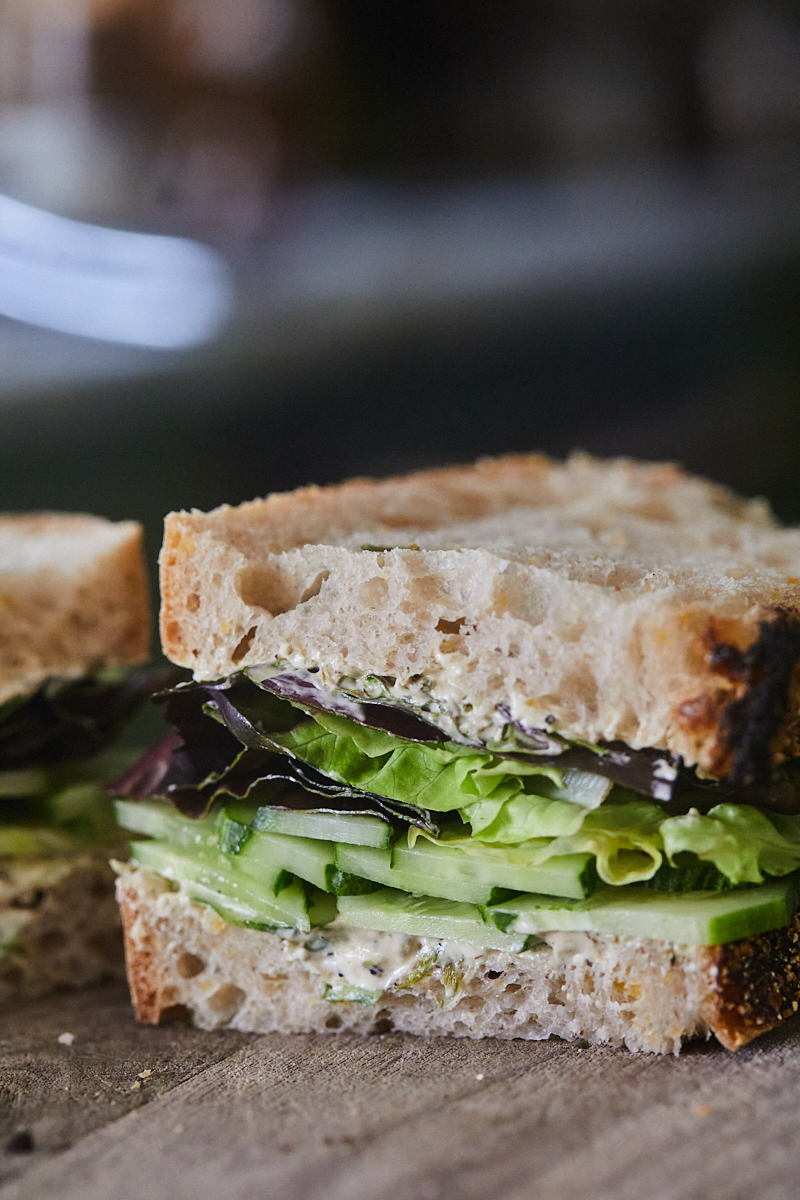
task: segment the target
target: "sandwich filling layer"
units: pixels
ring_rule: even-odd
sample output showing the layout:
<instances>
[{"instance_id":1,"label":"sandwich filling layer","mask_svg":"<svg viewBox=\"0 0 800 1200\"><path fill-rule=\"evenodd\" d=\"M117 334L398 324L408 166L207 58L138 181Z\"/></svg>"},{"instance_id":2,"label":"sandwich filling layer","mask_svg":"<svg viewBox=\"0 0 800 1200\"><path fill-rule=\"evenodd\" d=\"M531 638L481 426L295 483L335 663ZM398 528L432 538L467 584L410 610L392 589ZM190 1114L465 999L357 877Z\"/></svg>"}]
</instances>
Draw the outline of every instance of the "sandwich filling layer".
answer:
<instances>
[{"instance_id":1,"label":"sandwich filling layer","mask_svg":"<svg viewBox=\"0 0 800 1200\"><path fill-rule=\"evenodd\" d=\"M174 674L163 670L119 668L76 679L50 678L31 692L17 694L0 706L0 858L51 857L119 840L111 806L104 784L136 756L136 751L121 745L122 734L145 700Z\"/></svg>"},{"instance_id":2,"label":"sandwich filling layer","mask_svg":"<svg viewBox=\"0 0 800 1200\"><path fill-rule=\"evenodd\" d=\"M317 979L319 1000L376 1007L407 989L403 980L464 978L491 953L526 957L580 940L595 945L598 939L644 939L671 948L734 946L789 927L800 902L800 822L790 762L766 808L730 783L704 780L664 753L582 743L506 720L495 739L485 743L449 736L422 710L319 686L313 672L288 673L275 667L243 672L214 684L187 683L162 696L173 730L115 783L119 823L146 837L130 844L133 863L163 878L186 899L209 906L225 924L276 935ZM697 1017L681 1029L669 1047L711 1025ZM410 959L391 948L414 945Z\"/></svg>"}]
</instances>

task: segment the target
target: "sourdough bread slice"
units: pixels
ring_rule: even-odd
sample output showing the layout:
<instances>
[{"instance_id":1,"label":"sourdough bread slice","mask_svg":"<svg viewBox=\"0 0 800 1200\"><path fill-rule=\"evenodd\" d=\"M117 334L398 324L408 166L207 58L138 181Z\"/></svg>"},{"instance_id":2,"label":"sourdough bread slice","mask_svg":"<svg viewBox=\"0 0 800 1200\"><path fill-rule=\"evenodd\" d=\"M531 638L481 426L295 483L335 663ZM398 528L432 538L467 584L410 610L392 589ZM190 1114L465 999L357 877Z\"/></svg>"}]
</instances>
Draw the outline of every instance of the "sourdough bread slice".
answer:
<instances>
[{"instance_id":1,"label":"sourdough bread slice","mask_svg":"<svg viewBox=\"0 0 800 1200\"><path fill-rule=\"evenodd\" d=\"M31 691L49 677L76 678L99 668L132 665L148 658L150 629L148 589L143 555L141 526L131 521L113 523L95 516L46 514L0 516L0 701Z\"/></svg>"},{"instance_id":2,"label":"sourdough bread slice","mask_svg":"<svg viewBox=\"0 0 800 1200\"><path fill-rule=\"evenodd\" d=\"M118 896L123 917L128 975L138 1019L155 1024L163 1017L189 1016L201 1029L227 1027L256 1032L406 1032L419 1035L544 1039L552 1035L646 1052L678 1054L684 1041L713 1034L729 1049L736 1049L796 1011L800 994L800 921L775 932L716 947L689 947L651 939L584 934L545 934L538 948L517 954L384 933L333 927L314 936L287 937L228 925L209 907L191 900L159 875L119 863ZM363 987L362 1001L329 999L341 991L341 969ZM385 978L398 963L407 964L400 979L381 990L380 977L358 964L381 964ZM423 958L437 954L437 965L426 971Z\"/></svg>"},{"instance_id":3,"label":"sourdough bread slice","mask_svg":"<svg viewBox=\"0 0 800 1200\"><path fill-rule=\"evenodd\" d=\"M752 779L800 749L800 530L779 528L763 501L748 501L674 467L576 456L561 464L533 454L377 482L358 480L335 487L309 488L207 513L174 513L167 517L161 560L161 636L167 656L205 680L264 664L320 669L322 682L356 692L414 702L447 731L485 740L499 732L509 708L515 720L593 742L608 740L668 751L710 775Z\"/></svg>"},{"instance_id":4,"label":"sourdough bread slice","mask_svg":"<svg viewBox=\"0 0 800 1200\"><path fill-rule=\"evenodd\" d=\"M46 859L0 861L0 1001L30 999L58 989L87 987L108 979L125 978L119 910L114 898L114 877L105 854L85 852Z\"/></svg>"}]
</instances>

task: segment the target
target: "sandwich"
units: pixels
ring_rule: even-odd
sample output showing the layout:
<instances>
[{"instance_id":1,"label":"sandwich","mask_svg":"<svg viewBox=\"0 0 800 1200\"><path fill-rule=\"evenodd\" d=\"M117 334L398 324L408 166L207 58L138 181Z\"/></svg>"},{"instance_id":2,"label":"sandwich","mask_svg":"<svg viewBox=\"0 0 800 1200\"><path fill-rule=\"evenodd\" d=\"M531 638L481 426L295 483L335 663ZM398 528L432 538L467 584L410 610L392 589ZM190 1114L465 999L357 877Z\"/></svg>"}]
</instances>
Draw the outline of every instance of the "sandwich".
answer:
<instances>
[{"instance_id":1,"label":"sandwich","mask_svg":"<svg viewBox=\"0 0 800 1200\"><path fill-rule=\"evenodd\" d=\"M116 782L118 819L137 836L118 879L130 986L140 1020L183 1015L202 1027L262 1031L342 1031L539 1039L555 1036L658 1053L678 1053L684 1041L712 1035L733 1051L798 1011L800 989L800 530L781 528L763 500L747 500L672 466L574 456L562 464L533 454L391 479L303 489L238 506L169 514L160 561L163 651L194 677L159 697L172 729Z\"/></svg>"},{"instance_id":2,"label":"sandwich","mask_svg":"<svg viewBox=\"0 0 800 1200\"><path fill-rule=\"evenodd\" d=\"M55 988L82 986L122 974L122 941L108 848L121 845L105 783L133 759L131 754L117 748L118 739L144 698L163 681L163 671L131 670L148 657L150 622L141 528L134 522L114 523L88 515L40 514L0 516L0 915L0 1000L35 997Z\"/></svg>"}]
</instances>

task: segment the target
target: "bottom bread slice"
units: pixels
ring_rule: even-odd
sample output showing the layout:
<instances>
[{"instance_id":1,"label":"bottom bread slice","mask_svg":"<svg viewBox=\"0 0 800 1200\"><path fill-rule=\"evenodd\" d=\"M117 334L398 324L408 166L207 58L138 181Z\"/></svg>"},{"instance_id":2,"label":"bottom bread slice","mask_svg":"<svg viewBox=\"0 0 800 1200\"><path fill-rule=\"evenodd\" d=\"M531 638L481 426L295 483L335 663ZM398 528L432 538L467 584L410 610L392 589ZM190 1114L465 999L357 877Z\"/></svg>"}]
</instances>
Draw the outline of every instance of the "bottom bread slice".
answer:
<instances>
[{"instance_id":1,"label":"bottom bread slice","mask_svg":"<svg viewBox=\"0 0 800 1200\"><path fill-rule=\"evenodd\" d=\"M203 1029L226 1027L255 1032L331 1032L382 1033L394 1030L421 1035L542 1039L552 1036L655 1053L679 1053L683 1041L713 1034L729 1049L736 1049L797 1011L800 994L800 921L768 934L717 947L689 947L652 939L569 933L544 934L535 949L515 953L341 926L288 936L231 926L207 906L193 901L161 876L120 864L117 891L123 917L128 976L138 1019L156 1024L162 1017L186 1016Z\"/></svg>"},{"instance_id":2,"label":"bottom bread slice","mask_svg":"<svg viewBox=\"0 0 800 1200\"><path fill-rule=\"evenodd\" d=\"M55 990L85 987L107 980L124 978L124 962L119 911L114 896L114 877L106 856L86 853L43 859L0 860L0 1002L34 998Z\"/></svg>"}]
</instances>

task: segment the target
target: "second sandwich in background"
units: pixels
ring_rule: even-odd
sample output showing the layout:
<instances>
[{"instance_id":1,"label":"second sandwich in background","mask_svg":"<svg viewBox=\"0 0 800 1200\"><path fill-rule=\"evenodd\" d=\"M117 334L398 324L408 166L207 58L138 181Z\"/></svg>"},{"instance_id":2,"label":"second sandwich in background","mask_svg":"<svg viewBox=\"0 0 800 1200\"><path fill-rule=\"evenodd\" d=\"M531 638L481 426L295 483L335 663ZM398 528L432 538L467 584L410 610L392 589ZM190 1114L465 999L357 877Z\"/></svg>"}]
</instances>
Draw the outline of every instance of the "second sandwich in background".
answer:
<instances>
[{"instance_id":1,"label":"second sandwich in background","mask_svg":"<svg viewBox=\"0 0 800 1200\"><path fill-rule=\"evenodd\" d=\"M83 986L122 974L121 932L108 859L121 841L103 785L136 754L119 748L119 738L145 698L175 672L140 667L149 657L150 615L141 526L134 522L113 523L95 516L50 514L0 516L0 1001L34 997L55 988Z\"/></svg>"}]
</instances>

